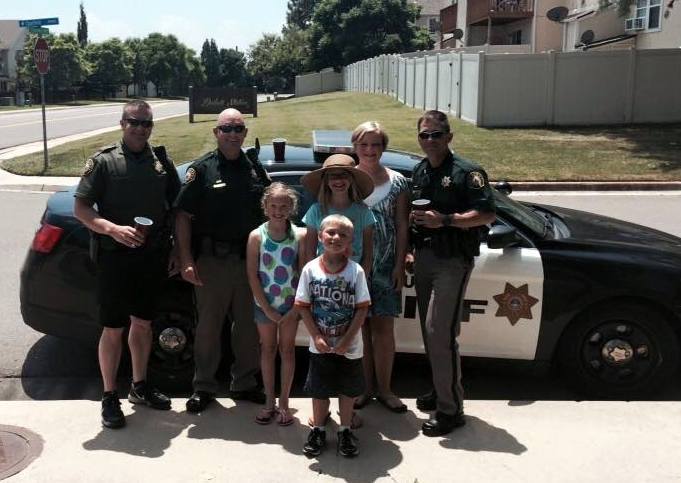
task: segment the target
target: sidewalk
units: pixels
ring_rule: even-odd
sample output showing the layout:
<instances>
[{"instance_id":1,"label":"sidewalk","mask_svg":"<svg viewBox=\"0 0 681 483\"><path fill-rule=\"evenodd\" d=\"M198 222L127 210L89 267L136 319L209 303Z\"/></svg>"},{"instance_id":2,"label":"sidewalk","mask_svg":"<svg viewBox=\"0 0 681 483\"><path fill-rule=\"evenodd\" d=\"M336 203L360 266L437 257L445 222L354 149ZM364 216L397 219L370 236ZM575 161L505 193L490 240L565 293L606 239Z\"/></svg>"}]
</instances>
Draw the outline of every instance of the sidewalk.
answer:
<instances>
[{"instance_id":1,"label":"sidewalk","mask_svg":"<svg viewBox=\"0 0 681 483\"><path fill-rule=\"evenodd\" d=\"M678 402L466 401L467 425L444 438L428 438L419 434L420 425L428 416L415 409L415 400L405 400L411 411L403 415L394 414L373 403L362 411L365 425L355 432L360 441L361 456L351 460L336 455L335 422L327 428L327 450L318 458L308 459L300 453L308 431L305 425L311 409L309 399L292 399L291 406L298 409L294 426L259 426L252 421L259 407L248 403L235 405L231 399L221 399L200 416L184 412L184 399L173 400L174 409L167 412L132 407L127 401L122 402L128 425L120 430L108 430L99 426L99 401L22 401L0 402L0 424L23 427L43 437L43 452L28 467L8 480L13 483L138 481L149 478L164 482L229 481L276 482L336 481L361 482L385 481L410 482L527 482L680 481L681 473L677 455L681 454L681 406Z\"/></svg>"}]
</instances>

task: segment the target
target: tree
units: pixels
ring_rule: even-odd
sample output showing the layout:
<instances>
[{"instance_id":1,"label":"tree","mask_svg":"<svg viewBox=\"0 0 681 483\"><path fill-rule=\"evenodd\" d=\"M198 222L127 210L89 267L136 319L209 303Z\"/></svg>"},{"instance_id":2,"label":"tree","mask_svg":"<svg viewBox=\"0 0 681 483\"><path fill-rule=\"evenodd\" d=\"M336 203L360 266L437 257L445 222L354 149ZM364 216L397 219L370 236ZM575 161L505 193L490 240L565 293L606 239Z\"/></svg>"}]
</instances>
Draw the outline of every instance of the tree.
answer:
<instances>
[{"instance_id":1,"label":"tree","mask_svg":"<svg viewBox=\"0 0 681 483\"><path fill-rule=\"evenodd\" d=\"M206 39L203 44L200 56L202 65L205 72L206 81L206 85L212 87L220 85L221 81L221 74L220 70L221 64L221 55L214 39Z\"/></svg>"},{"instance_id":2,"label":"tree","mask_svg":"<svg viewBox=\"0 0 681 483\"><path fill-rule=\"evenodd\" d=\"M166 95L186 95L188 86L191 79L202 75L196 70L197 66L192 59L195 55L194 51L188 48L173 35L165 35L158 33L153 33L141 41L140 50L145 67L145 77L154 83L159 93Z\"/></svg>"},{"instance_id":3,"label":"tree","mask_svg":"<svg viewBox=\"0 0 681 483\"><path fill-rule=\"evenodd\" d=\"M83 3L81 1L80 6L80 18L77 25L77 35L78 41L81 47L84 48L87 46L88 40L88 25Z\"/></svg>"},{"instance_id":4,"label":"tree","mask_svg":"<svg viewBox=\"0 0 681 483\"><path fill-rule=\"evenodd\" d=\"M250 47L249 54L248 70L259 89L267 92L292 90L294 83L295 75L299 74L308 69L309 43L307 31L293 27L285 30L283 35L266 34Z\"/></svg>"},{"instance_id":5,"label":"tree","mask_svg":"<svg viewBox=\"0 0 681 483\"><path fill-rule=\"evenodd\" d=\"M293 27L301 29L306 29L310 24L315 6L319 3L319 0L289 0L287 5L286 24L285 29Z\"/></svg>"},{"instance_id":6,"label":"tree","mask_svg":"<svg viewBox=\"0 0 681 483\"><path fill-rule=\"evenodd\" d=\"M103 96L114 96L117 90L123 85L129 84L133 78L133 54L129 47L117 38L112 38L101 43L95 44L90 44L87 49L87 58L92 67L92 72L87 81L88 86Z\"/></svg>"},{"instance_id":7,"label":"tree","mask_svg":"<svg viewBox=\"0 0 681 483\"><path fill-rule=\"evenodd\" d=\"M245 54L235 49L220 49L220 85L224 86L239 87L246 87L251 85L250 77L246 68L247 62Z\"/></svg>"},{"instance_id":8,"label":"tree","mask_svg":"<svg viewBox=\"0 0 681 483\"><path fill-rule=\"evenodd\" d=\"M124 41L124 44L130 53L131 57L131 81L134 87L134 95L139 97L139 87L147 82L146 71L146 65L144 59L144 54L142 48L143 47L142 40L138 38L129 38Z\"/></svg>"},{"instance_id":9,"label":"tree","mask_svg":"<svg viewBox=\"0 0 681 483\"><path fill-rule=\"evenodd\" d=\"M55 100L69 98L75 89L79 88L90 74L92 69L86 57L85 52L74 35L70 34L50 35L46 37L50 46L50 71L45 80L50 99ZM18 67L21 84L26 87L33 88L39 87L40 79L33 61L33 52L37 36L32 34L27 37L22 57Z\"/></svg>"},{"instance_id":10,"label":"tree","mask_svg":"<svg viewBox=\"0 0 681 483\"><path fill-rule=\"evenodd\" d=\"M419 6L404 0L321 0L314 11L310 28L310 42L312 67L316 69L327 67L340 67L367 58L383 54L404 52L432 48L432 40L421 33L415 22L418 16Z\"/></svg>"}]
</instances>

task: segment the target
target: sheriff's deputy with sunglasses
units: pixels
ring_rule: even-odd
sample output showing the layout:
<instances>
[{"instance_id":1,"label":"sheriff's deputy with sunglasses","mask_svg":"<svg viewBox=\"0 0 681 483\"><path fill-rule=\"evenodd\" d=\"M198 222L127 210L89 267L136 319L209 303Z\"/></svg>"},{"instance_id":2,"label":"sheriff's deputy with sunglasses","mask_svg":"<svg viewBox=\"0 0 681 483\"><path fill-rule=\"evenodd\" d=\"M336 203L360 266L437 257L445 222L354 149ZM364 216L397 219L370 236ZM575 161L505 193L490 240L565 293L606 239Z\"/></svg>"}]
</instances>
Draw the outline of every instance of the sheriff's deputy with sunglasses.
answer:
<instances>
[{"instance_id":1,"label":"sheriff's deputy with sunglasses","mask_svg":"<svg viewBox=\"0 0 681 483\"><path fill-rule=\"evenodd\" d=\"M479 228L495 220L495 206L485 170L449 151L449 145L453 137L447 116L440 111L428 111L417 121L418 141L426 157L413 169L413 199L429 200L428 204L419 209L417 203L412 203L411 218L416 227L414 240L415 250L415 284L422 332L432 371L433 391L416 399L420 410L436 410L430 420L423 424L422 431L425 436L441 436L465 424L463 413L463 392L457 339L460 329L460 318L462 301L474 261L479 252Z\"/></svg>"},{"instance_id":2,"label":"sheriff's deputy with sunglasses","mask_svg":"<svg viewBox=\"0 0 681 483\"><path fill-rule=\"evenodd\" d=\"M260 201L265 187L270 184L269 178L255 156L249 157L241 148L248 132L242 115L237 109L225 109L218 117L213 132L217 141L217 148L192 163L186 173L185 182L175 203L179 209L176 220L176 236L179 247L181 277L195 286L198 315L194 349L195 361L194 391L186 404L187 411L195 413L203 411L214 399L219 387L215 375L221 359L222 327L227 317L231 323L231 344L235 360L231 368L231 397L263 404L266 396L257 388L256 374L259 369L259 343L254 318L252 296L247 277L245 257L248 234L264 221Z\"/></svg>"},{"instance_id":3,"label":"sheriff's deputy with sunglasses","mask_svg":"<svg viewBox=\"0 0 681 483\"><path fill-rule=\"evenodd\" d=\"M148 142L153 128L152 109L145 101L135 100L125 104L121 121L122 141L103 149L87 160L75 196L74 214L92 233L92 256L97 265L99 318L103 329L99 343L98 355L104 388L102 403L102 425L111 428L121 428L125 422L116 390L116 378L122 351L124 327L129 326L128 342L132 362L133 382L128 398L130 402L164 410L171 409L170 399L146 382L147 365L152 343L151 321L156 315L158 296L169 267L171 207L181 185L173 163L167 157L164 147L151 147ZM144 231L135 223L142 221L154 223Z\"/></svg>"}]
</instances>

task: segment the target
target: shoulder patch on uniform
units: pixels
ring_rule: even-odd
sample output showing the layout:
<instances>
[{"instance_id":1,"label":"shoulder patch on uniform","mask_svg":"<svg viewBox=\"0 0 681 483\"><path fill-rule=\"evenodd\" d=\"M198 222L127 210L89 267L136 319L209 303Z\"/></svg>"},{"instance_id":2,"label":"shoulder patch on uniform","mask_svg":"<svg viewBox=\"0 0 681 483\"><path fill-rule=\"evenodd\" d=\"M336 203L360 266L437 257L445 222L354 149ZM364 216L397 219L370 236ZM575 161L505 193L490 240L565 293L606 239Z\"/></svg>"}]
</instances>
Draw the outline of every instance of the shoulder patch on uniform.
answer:
<instances>
[{"instance_id":1,"label":"shoulder patch on uniform","mask_svg":"<svg viewBox=\"0 0 681 483\"><path fill-rule=\"evenodd\" d=\"M160 174L166 174L166 172L160 160L156 159L153 166L155 171Z\"/></svg>"},{"instance_id":2,"label":"shoulder patch on uniform","mask_svg":"<svg viewBox=\"0 0 681 483\"><path fill-rule=\"evenodd\" d=\"M82 171L82 176L86 176L90 174L94 169L96 162L93 158L88 158L85 163L84 167Z\"/></svg>"},{"instance_id":3,"label":"shoulder patch on uniform","mask_svg":"<svg viewBox=\"0 0 681 483\"><path fill-rule=\"evenodd\" d=\"M187 169L185 176L185 183L190 183L195 180L197 174L195 169L191 167Z\"/></svg>"},{"instance_id":4,"label":"shoulder patch on uniform","mask_svg":"<svg viewBox=\"0 0 681 483\"><path fill-rule=\"evenodd\" d=\"M479 189L483 188L485 185L485 181L484 177L481 172L473 171L468 174L468 185L470 188Z\"/></svg>"}]
</instances>

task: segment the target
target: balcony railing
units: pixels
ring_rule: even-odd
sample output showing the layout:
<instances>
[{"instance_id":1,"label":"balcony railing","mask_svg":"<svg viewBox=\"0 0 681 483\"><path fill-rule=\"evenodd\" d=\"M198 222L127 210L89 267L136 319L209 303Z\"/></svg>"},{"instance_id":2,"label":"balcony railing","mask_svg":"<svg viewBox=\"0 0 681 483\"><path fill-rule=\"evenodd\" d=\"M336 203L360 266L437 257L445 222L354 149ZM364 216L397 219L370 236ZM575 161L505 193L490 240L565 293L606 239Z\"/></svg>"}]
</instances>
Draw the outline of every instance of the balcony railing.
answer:
<instances>
[{"instance_id":1,"label":"balcony railing","mask_svg":"<svg viewBox=\"0 0 681 483\"><path fill-rule=\"evenodd\" d=\"M441 33L452 33L456 29L457 19L457 4L451 5L441 10L440 11L440 15Z\"/></svg>"},{"instance_id":2,"label":"balcony railing","mask_svg":"<svg viewBox=\"0 0 681 483\"><path fill-rule=\"evenodd\" d=\"M497 21L509 21L515 19L527 18L533 16L533 5L531 0L472 0L468 2L467 15L467 25L485 23L489 17L495 23L500 23Z\"/></svg>"}]
</instances>

